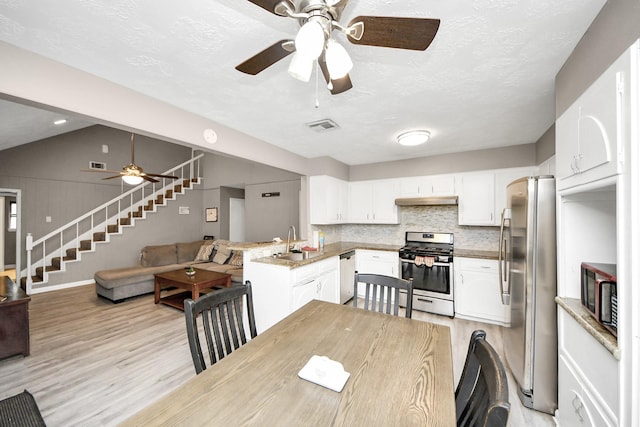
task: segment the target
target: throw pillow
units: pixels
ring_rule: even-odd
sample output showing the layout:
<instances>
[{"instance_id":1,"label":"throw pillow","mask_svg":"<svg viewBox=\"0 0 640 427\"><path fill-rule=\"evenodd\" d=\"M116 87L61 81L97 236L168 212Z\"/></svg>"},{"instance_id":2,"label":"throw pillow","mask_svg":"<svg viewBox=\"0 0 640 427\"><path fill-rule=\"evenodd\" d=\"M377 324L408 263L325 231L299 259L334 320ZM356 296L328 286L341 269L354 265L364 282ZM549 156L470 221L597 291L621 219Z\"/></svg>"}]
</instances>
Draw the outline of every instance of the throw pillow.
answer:
<instances>
[{"instance_id":1,"label":"throw pillow","mask_svg":"<svg viewBox=\"0 0 640 427\"><path fill-rule=\"evenodd\" d=\"M214 257L213 262L217 263L218 264L223 264L227 261L231 254L231 250L228 246L220 245L217 250L217 252L215 256Z\"/></svg>"},{"instance_id":2,"label":"throw pillow","mask_svg":"<svg viewBox=\"0 0 640 427\"><path fill-rule=\"evenodd\" d=\"M233 251L233 255L229 259L226 264L237 266L242 266L243 264L243 252L241 251Z\"/></svg>"},{"instance_id":3,"label":"throw pillow","mask_svg":"<svg viewBox=\"0 0 640 427\"><path fill-rule=\"evenodd\" d=\"M213 244L203 244L200 248L194 260L194 262L205 262L209 261L209 258L213 249Z\"/></svg>"}]
</instances>

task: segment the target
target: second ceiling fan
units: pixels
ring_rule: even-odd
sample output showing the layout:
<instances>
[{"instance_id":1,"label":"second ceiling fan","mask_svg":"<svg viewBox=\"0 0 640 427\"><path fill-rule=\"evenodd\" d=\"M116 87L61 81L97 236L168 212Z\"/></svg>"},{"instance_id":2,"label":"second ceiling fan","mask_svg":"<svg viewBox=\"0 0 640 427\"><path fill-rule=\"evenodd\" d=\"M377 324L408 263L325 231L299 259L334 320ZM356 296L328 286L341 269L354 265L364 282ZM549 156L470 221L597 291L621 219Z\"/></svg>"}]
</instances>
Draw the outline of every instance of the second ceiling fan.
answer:
<instances>
[{"instance_id":1,"label":"second ceiling fan","mask_svg":"<svg viewBox=\"0 0 640 427\"><path fill-rule=\"evenodd\" d=\"M275 15L297 19L301 26L295 39L280 40L237 66L235 69L254 76L294 52L288 72L294 77L303 81L309 81L316 59L332 94L339 94L351 88L352 84L348 73L353 65L345 49L331 36L334 29L344 33L349 41L354 44L416 50L426 50L434 39L440 24L440 19L395 17L359 16L353 19L344 27L339 21L348 0L248 0Z\"/></svg>"}]
</instances>

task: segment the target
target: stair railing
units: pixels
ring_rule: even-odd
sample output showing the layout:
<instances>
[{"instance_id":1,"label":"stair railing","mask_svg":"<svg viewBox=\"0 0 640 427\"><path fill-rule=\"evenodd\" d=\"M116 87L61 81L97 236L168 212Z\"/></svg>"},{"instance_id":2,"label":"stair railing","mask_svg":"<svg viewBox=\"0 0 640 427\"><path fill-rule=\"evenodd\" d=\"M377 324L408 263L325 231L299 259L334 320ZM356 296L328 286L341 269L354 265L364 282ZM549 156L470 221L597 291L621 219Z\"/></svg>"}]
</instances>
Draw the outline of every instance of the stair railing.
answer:
<instances>
[{"instance_id":1,"label":"stair railing","mask_svg":"<svg viewBox=\"0 0 640 427\"><path fill-rule=\"evenodd\" d=\"M109 227L114 221L119 231L120 227L133 225L135 220L146 217L145 208L151 200L155 203L159 196L165 197L167 190L174 190L177 185L184 187L185 181L189 181L190 185L194 185L194 178L199 180L200 172L200 159L205 155L202 153L161 174L178 176L177 180L165 178L157 178L159 182L151 182L145 181L111 200L38 239L34 240L31 233L27 233L25 245L26 251L26 266L23 277L26 277L26 291L30 294L33 284L33 276L38 275L38 269L41 269L42 284L47 282L47 265L51 265L53 259L58 258L61 267L64 263L66 250L76 248L75 260L79 258L81 250L93 249L95 243L93 234L104 232L104 239L108 241ZM91 240L91 248L81 248L81 242Z\"/></svg>"}]
</instances>

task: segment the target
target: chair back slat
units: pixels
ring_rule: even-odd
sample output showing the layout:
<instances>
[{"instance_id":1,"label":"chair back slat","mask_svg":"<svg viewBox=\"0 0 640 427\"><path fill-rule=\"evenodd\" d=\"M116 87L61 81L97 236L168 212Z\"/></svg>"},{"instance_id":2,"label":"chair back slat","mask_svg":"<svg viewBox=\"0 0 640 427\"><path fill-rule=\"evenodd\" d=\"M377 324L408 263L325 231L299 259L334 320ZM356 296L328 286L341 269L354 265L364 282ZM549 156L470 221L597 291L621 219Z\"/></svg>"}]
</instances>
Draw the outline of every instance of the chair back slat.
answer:
<instances>
[{"instance_id":1,"label":"chair back slat","mask_svg":"<svg viewBox=\"0 0 640 427\"><path fill-rule=\"evenodd\" d=\"M374 274L359 274L355 271L354 282L353 306L357 308L358 292L358 284L364 285L364 298L363 305L364 309L388 314L399 315L400 294L401 290L407 294L407 299L405 317L411 318L412 312L413 288L412 280L406 280L389 276Z\"/></svg>"},{"instance_id":2,"label":"chair back slat","mask_svg":"<svg viewBox=\"0 0 640 427\"><path fill-rule=\"evenodd\" d=\"M502 427L507 425L510 407L506 371L496 351L486 340L486 333L481 330L475 330L472 335L466 360L456 392L456 403L457 425L462 426Z\"/></svg>"},{"instance_id":3,"label":"chair back slat","mask_svg":"<svg viewBox=\"0 0 640 427\"><path fill-rule=\"evenodd\" d=\"M252 299L251 285L248 280L244 285L239 285L213 291L195 300L189 299L185 300L185 317L190 350L197 375L206 368L200 334L204 335L206 349L209 354L209 364L212 365L243 345L248 341L244 321L244 313L246 309L250 338L257 336ZM200 326L196 321L201 318Z\"/></svg>"}]
</instances>

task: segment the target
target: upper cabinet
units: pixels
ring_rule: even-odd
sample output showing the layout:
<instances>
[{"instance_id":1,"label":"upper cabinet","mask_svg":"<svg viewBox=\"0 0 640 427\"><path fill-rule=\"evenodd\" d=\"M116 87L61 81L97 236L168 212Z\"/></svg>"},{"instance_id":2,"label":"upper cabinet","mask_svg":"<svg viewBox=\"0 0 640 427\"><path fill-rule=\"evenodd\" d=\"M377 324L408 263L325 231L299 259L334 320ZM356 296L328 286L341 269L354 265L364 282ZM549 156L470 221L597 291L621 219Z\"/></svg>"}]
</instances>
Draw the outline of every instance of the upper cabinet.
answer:
<instances>
[{"instance_id":1,"label":"upper cabinet","mask_svg":"<svg viewBox=\"0 0 640 427\"><path fill-rule=\"evenodd\" d=\"M494 225L495 221L495 208L494 204L495 190L495 178L493 173L475 173L473 174L466 174L458 176L456 186L458 190L459 202L458 213L460 225Z\"/></svg>"},{"instance_id":2,"label":"upper cabinet","mask_svg":"<svg viewBox=\"0 0 640 427\"><path fill-rule=\"evenodd\" d=\"M329 176L324 175L322 176L311 176L309 182L310 218L311 224L341 224L347 222L347 207L348 187L349 183L345 181Z\"/></svg>"},{"instance_id":3,"label":"upper cabinet","mask_svg":"<svg viewBox=\"0 0 640 427\"><path fill-rule=\"evenodd\" d=\"M459 200L458 218L460 225L500 226L501 214L506 205L506 188L508 184L515 180L535 173L535 167L522 167L478 173L461 174L457 177L456 184Z\"/></svg>"},{"instance_id":4,"label":"upper cabinet","mask_svg":"<svg viewBox=\"0 0 640 427\"><path fill-rule=\"evenodd\" d=\"M357 181L349 183L348 211L349 223L398 224L398 208L395 204L395 200L398 190L398 180L388 180Z\"/></svg>"},{"instance_id":5,"label":"upper cabinet","mask_svg":"<svg viewBox=\"0 0 640 427\"><path fill-rule=\"evenodd\" d=\"M626 106L624 94L630 90L628 55L617 61L599 78L568 108L556 122L556 154L557 186L559 190L587 183L618 174L622 172L622 161L624 154L622 148L623 128L622 117Z\"/></svg>"},{"instance_id":6,"label":"upper cabinet","mask_svg":"<svg viewBox=\"0 0 640 427\"><path fill-rule=\"evenodd\" d=\"M453 175L436 175L432 176L410 177L399 179L399 197L420 197L443 196L451 196L455 195L455 181Z\"/></svg>"}]
</instances>

